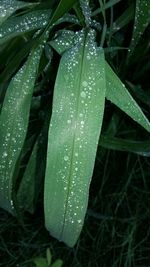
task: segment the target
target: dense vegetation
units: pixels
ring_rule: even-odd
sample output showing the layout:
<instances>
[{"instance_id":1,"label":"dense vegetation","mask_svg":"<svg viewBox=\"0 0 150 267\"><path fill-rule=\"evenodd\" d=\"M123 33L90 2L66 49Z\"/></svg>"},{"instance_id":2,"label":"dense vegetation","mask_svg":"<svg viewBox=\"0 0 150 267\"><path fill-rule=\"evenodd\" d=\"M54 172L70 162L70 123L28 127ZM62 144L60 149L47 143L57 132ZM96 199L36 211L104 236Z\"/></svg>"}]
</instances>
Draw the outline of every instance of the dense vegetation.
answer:
<instances>
[{"instance_id":1,"label":"dense vegetation","mask_svg":"<svg viewBox=\"0 0 150 267\"><path fill-rule=\"evenodd\" d=\"M150 24L150 2L145 0L95 0L86 1L80 0L40 1L28 2L30 1L1 0L0 9L0 148L0 266L36 267L61 266L72 267L146 267L150 266L150 180L150 139L149 135L150 129L150 81L149 77L150 65L150 48L149 44Z\"/></svg>"}]
</instances>

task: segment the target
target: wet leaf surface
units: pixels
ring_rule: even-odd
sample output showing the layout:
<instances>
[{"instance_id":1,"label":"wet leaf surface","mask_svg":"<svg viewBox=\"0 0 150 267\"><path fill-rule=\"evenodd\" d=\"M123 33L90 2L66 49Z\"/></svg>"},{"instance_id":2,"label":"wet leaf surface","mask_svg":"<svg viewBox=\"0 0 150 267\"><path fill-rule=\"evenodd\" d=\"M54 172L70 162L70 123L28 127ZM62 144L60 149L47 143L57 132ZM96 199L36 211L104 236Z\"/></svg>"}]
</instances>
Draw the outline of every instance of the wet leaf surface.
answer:
<instances>
[{"instance_id":1,"label":"wet leaf surface","mask_svg":"<svg viewBox=\"0 0 150 267\"><path fill-rule=\"evenodd\" d=\"M63 54L60 64L55 84L53 104L53 109L49 133L45 187L44 205L45 207L45 222L47 228L53 236L71 246L75 244L81 231L83 224L88 202L88 192L93 170L97 147L103 117L105 93L105 65L103 49L97 48L94 39L94 34L92 30L85 36L85 32L78 33L78 43L74 47Z\"/></svg>"}]
</instances>

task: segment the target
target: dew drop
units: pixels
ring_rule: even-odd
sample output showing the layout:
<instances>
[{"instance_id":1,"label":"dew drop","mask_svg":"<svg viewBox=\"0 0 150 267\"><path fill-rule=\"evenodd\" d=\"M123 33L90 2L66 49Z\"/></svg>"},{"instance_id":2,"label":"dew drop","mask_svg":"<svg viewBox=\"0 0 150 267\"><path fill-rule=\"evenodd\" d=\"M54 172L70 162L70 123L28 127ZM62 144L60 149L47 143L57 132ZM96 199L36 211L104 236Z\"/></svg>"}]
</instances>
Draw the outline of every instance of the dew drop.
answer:
<instances>
[{"instance_id":1,"label":"dew drop","mask_svg":"<svg viewBox=\"0 0 150 267\"><path fill-rule=\"evenodd\" d=\"M6 151L3 153L3 157L7 157L7 155L8 155Z\"/></svg>"},{"instance_id":2,"label":"dew drop","mask_svg":"<svg viewBox=\"0 0 150 267\"><path fill-rule=\"evenodd\" d=\"M86 94L83 90L81 93L81 97L86 98Z\"/></svg>"},{"instance_id":3,"label":"dew drop","mask_svg":"<svg viewBox=\"0 0 150 267\"><path fill-rule=\"evenodd\" d=\"M69 157L68 156L64 156L64 160L67 161L69 160Z\"/></svg>"},{"instance_id":4,"label":"dew drop","mask_svg":"<svg viewBox=\"0 0 150 267\"><path fill-rule=\"evenodd\" d=\"M88 84L87 81L83 81L82 84L83 87L87 87Z\"/></svg>"}]
</instances>

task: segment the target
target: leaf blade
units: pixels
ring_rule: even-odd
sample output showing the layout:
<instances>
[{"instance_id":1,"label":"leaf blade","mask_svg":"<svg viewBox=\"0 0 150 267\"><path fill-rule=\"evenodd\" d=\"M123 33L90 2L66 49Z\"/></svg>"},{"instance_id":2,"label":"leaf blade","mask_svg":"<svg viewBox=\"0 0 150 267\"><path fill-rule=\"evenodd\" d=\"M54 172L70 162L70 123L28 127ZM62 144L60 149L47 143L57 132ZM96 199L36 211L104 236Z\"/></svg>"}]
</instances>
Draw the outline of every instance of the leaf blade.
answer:
<instances>
[{"instance_id":1,"label":"leaf blade","mask_svg":"<svg viewBox=\"0 0 150 267\"><path fill-rule=\"evenodd\" d=\"M13 174L22 149L26 134L28 123L29 113L30 109L30 105L36 77L37 70L41 55L42 47L40 43L40 46L36 47L31 53L28 59L21 69L17 73L12 79L8 87L4 101L0 117L0 123L1 127L0 132L0 174L1 178L0 183L0 206L9 212L14 214L13 193Z\"/></svg>"},{"instance_id":2,"label":"leaf blade","mask_svg":"<svg viewBox=\"0 0 150 267\"><path fill-rule=\"evenodd\" d=\"M107 62L106 63L106 79L107 83L106 98L116 105L117 106L129 116L144 128L149 132L150 132L150 123L144 114L139 106L136 102L132 97L125 87L125 86L118 77Z\"/></svg>"},{"instance_id":3,"label":"leaf blade","mask_svg":"<svg viewBox=\"0 0 150 267\"><path fill-rule=\"evenodd\" d=\"M105 67L103 50L97 49L93 40L93 33L90 32L85 40L83 33L76 46L65 53L62 57L55 85L53 105L53 110L49 134L47 162L45 181L44 203L45 211L45 220L46 228L50 231L53 236L71 246L75 244L78 238L82 228L87 207L89 187L95 160L96 150L102 122L104 109L105 91L105 76L104 67ZM94 118L93 113L94 112L97 114ZM90 155L89 159L84 155ZM93 112L93 106L95 107Z\"/></svg>"},{"instance_id":4,"label":"leaf blade","mask_svg":"<svg viewBox=\"0 0 150 267\"><path fill-rule=\"evenodd\" d=\"M150 11L149 13L150 7L150 1L140 0L136 0L135 18L133 32L132 38L130 46L130 48L128 56L131 56L134 51L134 50L138 43L142 35L150 22Z\"/></svg>"},{"instance_id":5,"label":"leaf blade","mask_svg":"<svg viewBox=\"0 0 150 267\"><path fill-rule=\"evenodd\" d=\"M13 18L8 19L5 23L4 22L0 28L0 44L2 44L7 41L8 41L12 38L30 31L37 30L46 26L49 20L51 14L51 10L35 10L37 11L32 11L24 15Z\"/></svg>"}]
</instances>

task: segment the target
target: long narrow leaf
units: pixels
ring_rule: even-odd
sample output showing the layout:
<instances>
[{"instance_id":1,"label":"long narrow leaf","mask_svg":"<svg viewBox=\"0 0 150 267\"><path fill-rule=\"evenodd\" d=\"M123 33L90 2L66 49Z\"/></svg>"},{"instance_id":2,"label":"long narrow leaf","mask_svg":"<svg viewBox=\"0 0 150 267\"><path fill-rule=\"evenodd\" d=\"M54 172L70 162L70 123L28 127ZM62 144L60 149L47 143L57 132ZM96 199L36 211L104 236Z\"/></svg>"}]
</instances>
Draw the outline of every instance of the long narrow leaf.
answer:
<instances>
[{"instance_id":1,"label":"long narrow leaf","mask_svg":"<svg viewBox=\"0 0 150 267\"><path fill-rule=\"evenodd\" d=\"M78 0L60 0L60 1L55 11L54 12L50 21L51 24L54 23L66 13L70 10L77 1Z\"/></svg>"},{"instance_id":2,"label":"long narrow leaf","mask_svg":"<svg viewBox=\"0 0 150 267\"><path fill-rule=\"evenodd\" d=\"M42 49L41 45L33 50L27 61L11 81L7 90L2 109L0 117L0 178L0 206L8 211L13 213L14 207L12 198L13 182L13 175L15 168L17 162L25 139L28 122L30 107L31 100L37 71Z\"/></svg>"},{"instance_id":3,"label":"long narrow leaf","mask_svg":"<svg viewBox=\"0 0 150 267\"><path fill-rule=\"evenodd\" d=\"M114 72L107 62L105 67L106 69L106 81L107 87L106 94L106 98L116 105L117 106L123 111L127 114L134 120L148 131L150 132L150 124L148 120L145 116L141 109L136 102L132 97L125 87L125 86Z\"/></svg>"},{"instance_id":4,"label":"long narrow leaf","mask_svg":"<svg viewBox=\"0 0 150 267\"><path fill-rule=\"evenodd\" d=\"M92 175L101 126L103 118L105 94L105 63L103 50L96 47L92 30L86 36L83 32L80 34L78 42L76 46L64 53L61 60L57 76L54 93L53 108L52 116L49 133L46 174L45 181L44 206L45 208L45 223L47 228L53 236L71 246L75 244L78 238L82 228L87 207L88 201L89 187Z\"/></svg>"},{"instance_id":5,"label":"long narrow leaf","mask_svg":"<svg viewBox=\"0 0 150 267\"><path fill-rule=\"evenodd\" d=\"M149 23L150 23L150 1L144 0L136 0L135 20L134 25L133 33L131 43L129 53L129 57L132 54L141 37Z\"/></svg>"},{"instance_id":6,"label":"long narrow leaf","mask_svg":"<svg viewBox=\"0 0 150 267\"><path fill-rule=\"evenodd\" d=\"M35 143L27 165L23 176L17 193L17 203L19 208L23 210L29 211L31 213L35 212L34 211L35 207L40 191L43 187L42 185L45 172L46 162L47 136L48 132L49 120L49 114L48 114L43 126L43 127Z\"/></svg>"},{"instance_id":7,"label":"long narrow leaf","mask_svg":"<svg viewBox=\"0 0 150 267\"><path fill-rule=\"evenodd\" d=\"M112 136L106 135L101 135L99 143L99 145L108 149L111 149L119 151L126 151L142 155L143 156L149 157L150 155L150 141L139 141L129 140L118 138Z\"/></svg>"}]
</instances>

